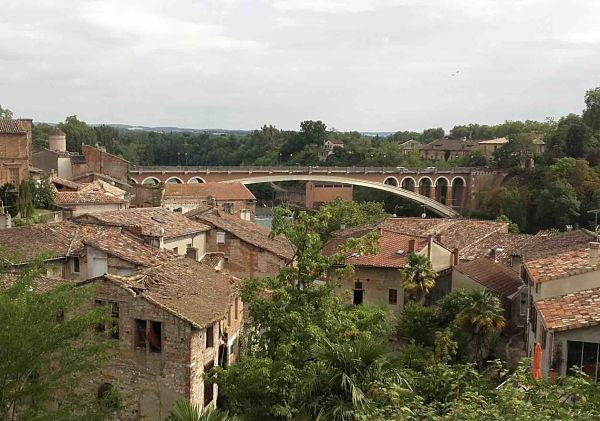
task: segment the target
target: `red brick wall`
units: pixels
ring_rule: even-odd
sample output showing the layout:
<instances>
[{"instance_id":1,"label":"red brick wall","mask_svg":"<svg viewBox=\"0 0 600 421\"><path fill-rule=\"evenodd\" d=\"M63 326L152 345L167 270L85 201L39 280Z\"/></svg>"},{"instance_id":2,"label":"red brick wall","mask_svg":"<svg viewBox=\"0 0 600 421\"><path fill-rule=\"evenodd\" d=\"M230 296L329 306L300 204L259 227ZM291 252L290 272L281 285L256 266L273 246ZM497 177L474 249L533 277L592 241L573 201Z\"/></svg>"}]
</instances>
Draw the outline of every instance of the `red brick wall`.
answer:
<instances>
[{"instance_id":1,"label":"red brick wall","mask_svg":"<svg viewBox=\"0 0 600 421\"><path fill-rule=\"evenodd\" d=\"M25 119L21 119L21 124L27 130L27 134L0 134L0 185L10 182L17 184L24 180L29 178L29 167L31 160L32 149L31 151L32 137L31 133L32 125L31 120ZM10 176L18 174L17 180L13 181Z\"/></svg>"},{"instance_id":2,"label":"red brick wall","mask_svg":"<svg viewBox=\"0 0 600 421\"><path fill-rule=\"evenodd\" d=\"M329 203L338 197L346 201L351 201L352 197L353 189L352 185L317 183L310 181L306 183L306 207L310 209L316 204L323 203Z\"/></svg>"},{"instance_id":3,"label":"red brick wall","mask_svg":"<svg viewBox=\"0 0 600 421\"><path fill-rule=\"evenodd\" d=\"M128 162L120 158L88 145L84 145L82 152L86 159L85 164L79 164L73 165L73 176L84 174L88 172L94 172L106 175L122 181L127 181L128 177Z\"/></svg>"}]
</instances>

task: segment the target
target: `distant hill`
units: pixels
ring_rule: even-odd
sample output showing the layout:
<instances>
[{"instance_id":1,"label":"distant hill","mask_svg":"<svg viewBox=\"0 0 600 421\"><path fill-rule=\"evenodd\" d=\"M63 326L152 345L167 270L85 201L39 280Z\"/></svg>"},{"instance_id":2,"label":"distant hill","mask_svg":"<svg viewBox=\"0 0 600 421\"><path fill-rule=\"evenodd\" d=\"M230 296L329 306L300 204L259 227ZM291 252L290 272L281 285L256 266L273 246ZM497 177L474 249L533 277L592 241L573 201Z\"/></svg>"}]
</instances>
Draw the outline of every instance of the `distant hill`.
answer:
<instances>
[{"instance_id":1,"label":"distant hill","mask_svg":"<svg viewBox=\"0 0 600 421\"><path fill-rule=\"evenodd\" d=\"M144 126L136 126L124 124L102 123L104 124L94 124L93 126L105 125L124 130L153 132L172 133L180 132L197 133L206 133L216 135L245 135L251 132L248 130L240 130L218 129L204 129L184 128L168 126L158 126L154 127Z\"/></svg>"}]
</instances>

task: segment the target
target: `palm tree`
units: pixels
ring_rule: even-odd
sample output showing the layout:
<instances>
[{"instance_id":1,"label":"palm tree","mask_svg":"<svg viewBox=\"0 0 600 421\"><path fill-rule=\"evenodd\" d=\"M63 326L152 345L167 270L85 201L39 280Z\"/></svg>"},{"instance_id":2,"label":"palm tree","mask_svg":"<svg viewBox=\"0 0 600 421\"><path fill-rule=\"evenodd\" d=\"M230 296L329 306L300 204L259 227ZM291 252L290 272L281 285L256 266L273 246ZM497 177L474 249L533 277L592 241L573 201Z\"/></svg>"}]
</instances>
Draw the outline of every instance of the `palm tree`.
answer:
<instances>
[{"instance_id":1,"label":"palm tree","mask_svg":"<svg viewBox=\"0 0 600 421\"><path fill-rule=\"evenodd\" d=\"M315 371L301 400L306 404L303 410L305 419L348 420L354 420L357 413L368 413L373 403L373 395L384 385L396 384L401 386L405 390L411 389L387 357L386 349L384 344L365 337L359 337L348 342L340 343L333 343L326 339L316 346L314 354L315 366Z\"/></svg>"},{"instance_id":2,"label":"palm tree","mask_svg":"<svg viewBox=\"0 0 600 421\"><path fill-rule=\"evenodd\" d=\"M223 411L218 409L209 409L202 414L199 405L194 405L185 400L177 400L175 403L166 421L236 421L239 419L234 416L230 416L227 411Z\"/></svg>"},{"instance_id":3,"label":"palm tree","mask_svg":"<svg viewBox=\"0 0 600 421\"><path fill-rule=\"evenodd\" d=\"M433 268L429 259L427 256L420 254L412 253L408 255L408 261L406 266L401 271L403 277L404 289L414 294L416 301L422 304L424 301L426 295L435 285L437 273Z\"/></svg>"},{"instance_id":4,"label":"palm tree","mask_svg":"<svg viewBox=\"0 0 600 421\"><path fill-rule=\"evenodd\" d=\"M459 312L456 317L456 324L470 333L471 337L475 360L479 368L482 368L484 358L487 354L489 342L493 334L501 330L505 325L504 311L497 296L496 296L488 290L478 290L471 293L469 299L464 307Z\"/></svg>"}]
</instances>

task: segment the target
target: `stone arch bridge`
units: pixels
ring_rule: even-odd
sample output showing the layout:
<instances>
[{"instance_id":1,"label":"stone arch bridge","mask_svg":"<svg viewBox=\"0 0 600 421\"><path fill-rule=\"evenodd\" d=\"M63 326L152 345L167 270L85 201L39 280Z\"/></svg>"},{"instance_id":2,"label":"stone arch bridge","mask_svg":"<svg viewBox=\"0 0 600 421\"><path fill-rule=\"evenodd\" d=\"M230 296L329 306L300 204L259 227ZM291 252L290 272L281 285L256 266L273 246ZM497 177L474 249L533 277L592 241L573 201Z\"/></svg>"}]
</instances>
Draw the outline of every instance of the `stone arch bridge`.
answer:
<instances>
[{"instance_id":1,"label":"stone arch bridge","mask_svg":"<svg viewBox=\"0 0 600 421\"><path fill-rule=\"evenodd\" d=\"M322 183L339 183L368 187L392 193L423 204L442 216L458 217L463 210L476 207L476 193L484 188L500 185L508 173L495 170L475 168L456 168L451 170L374 167L247 167L179 167L138 167L131 170L130 175L132 182L146 184L171 183L238 182L246 184L286 181L310 181Z\"/></svg>"}]
</instances>

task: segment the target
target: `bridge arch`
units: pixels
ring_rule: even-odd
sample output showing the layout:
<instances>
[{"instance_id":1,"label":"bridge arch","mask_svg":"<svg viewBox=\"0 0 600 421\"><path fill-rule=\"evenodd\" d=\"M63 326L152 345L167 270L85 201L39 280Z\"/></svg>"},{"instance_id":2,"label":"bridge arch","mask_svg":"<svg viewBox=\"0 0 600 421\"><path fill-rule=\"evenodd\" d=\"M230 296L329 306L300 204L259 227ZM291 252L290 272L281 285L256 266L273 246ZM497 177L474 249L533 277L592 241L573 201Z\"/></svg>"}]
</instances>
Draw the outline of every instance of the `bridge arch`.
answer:
<instances>
[{"instance_id":1,"label":"bridge arch","mask_svg":"<svg viewBox=\"0 0 600 421\"><path fill-rule=\"evenodd\" d=\"M194 176L190 178L187 183L190 184L200 183L204 183L206 182L202 177L196 176Z\"/></svg>"},{"instance_id":2,"label":"bridge arch","mask_svg":"<svg viewBox=\"0 0 600 421\"><path fill-rule=\"evenodd\" d=\"M138 184L138 181L131 177L129 177L129 182L133 183L134 184Z\"/></svg>"},{"instance_id":3,"label":"bridge arch","mask_svg":"<svg viewBox=\"0 0 600 421\"><path fill-rule=\"evenodd\" d=\"M394 186L398 187L400 186L397 178L393 176L389 176L385 178L384 183L385 184Z\"/></svg>"},{"instance_id":4,"label":"bridge arch","mask_svg":"<svg viewBox=\"0 0 600 421\"><path fill-rule=\"evenodd\" d=\"M153 185L160 184L161 182L158 178L151 176L150 176L143 179L141 184L148 185Z\"/></svg>"},{"instance_id":5,"label":"bridge arch","mask_svg":"<svg viewBox=\"0 0 600 421\"><path fill-rule=\"evenodd\" d=\"M165 180L165 184L184 184L184 182L181 178L174 176L172 176Z\"/></svg>"},{"instance_id":6,"label":"bridge arch","mask_svg":"<svg viewBox=\"0 0 600 421\"><path fill-rule=\"evenodd\" d=\"M450 189L450 182L445 176L441 176L436 179L435 192L435 199L442 203L447 203L448 196Z\"/></svg>"},{"instance_id":7,"label":"bridge arch","mask_svg":"<svg viewBox=\"0 0 600 421\"><path fill-rule=\"evenodd\" d=\"M419 181L418 190L419 194L420 194L427 197L431 197L431 194L434 188L434 184L432 179L428 176L423 176Z\"/></svg>"},{"instance_id":8,"label":"bridge arch","mask_svg":"<svg viewBox=\"0 0 600 421\"><path fill-rule=\"evenodd\" d=\"M409 190L379 182L369 181L345 177L341 177L330 175L288 174L290 175L277 175L257 176L245 178L243 177L220 182L225 183L238 183L249 184L288 181L319 181L340 184L348 184L376 189L392 193L423 204L436 213L442 216L449 217L460 217L460 214L455 210L439 202L434 199ZM429 179L430 184L432 179Z\"/></svg>"},{"instance_id":9,"label":"bridge arch","mask_svg":"<svg viewBox=\"0 0 600 421\"><path fill-rule=\"evenodd\" d=\"M407 176L403 178L401 182L401 186L402 188L410 191L415 192L417 187L417 183L415 179L411 176Z\"/></svg>"},{"instance_id":10,"label":"bridge arch","mask_svg":"<svg viewBox=\"0 0 600 421\"><path fill-rule=\"evenodd\" d=\"M457 176L452 179L451 189L451 193L453 200L453 207L460 208L464 205L466 189L466 181L462 176Z\"/></svg>"}]
</instances>

